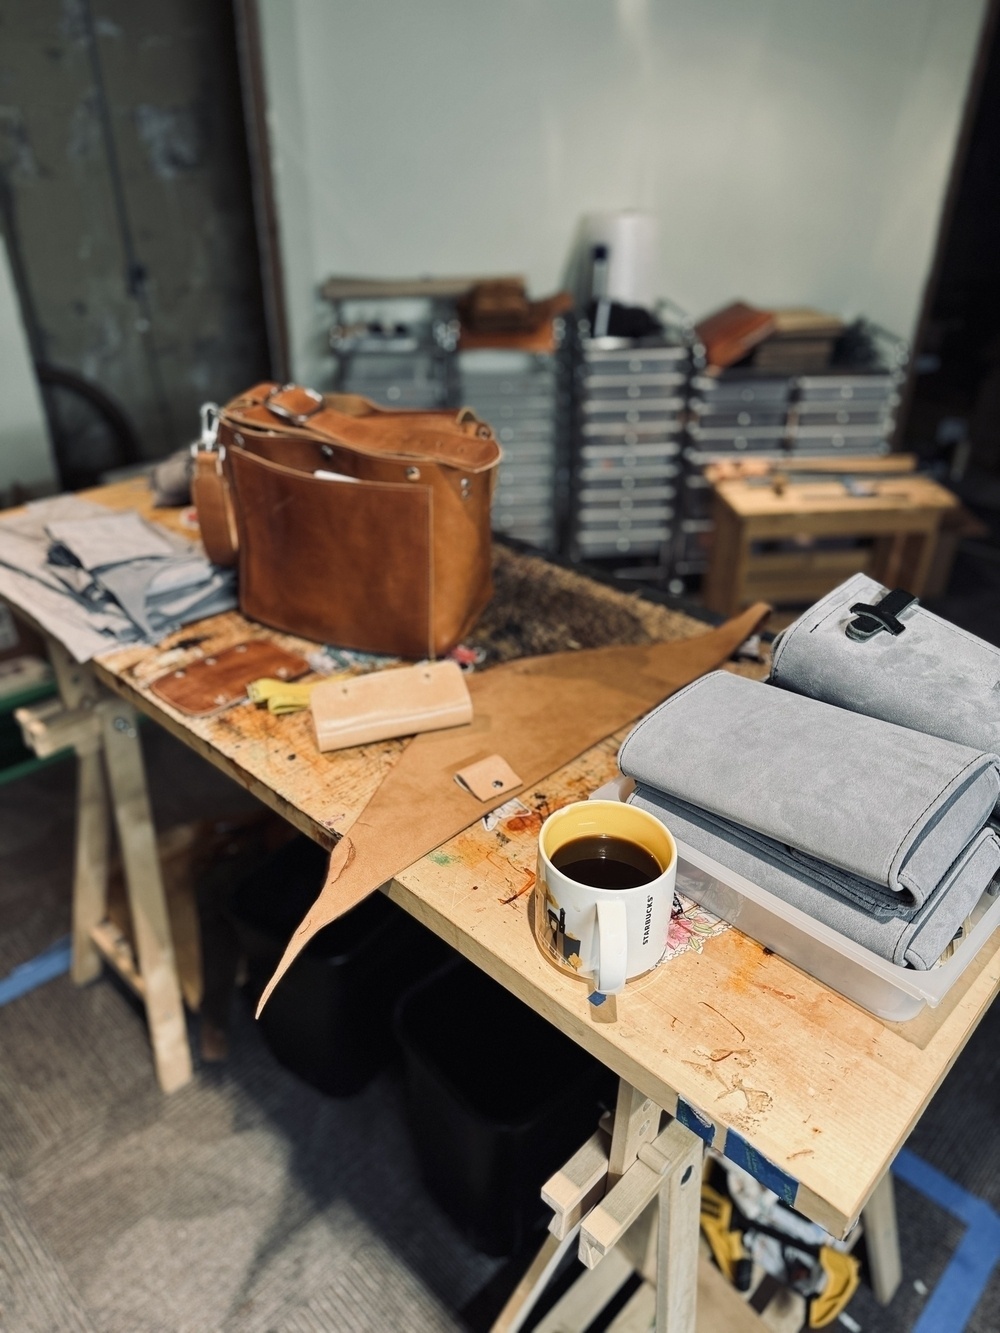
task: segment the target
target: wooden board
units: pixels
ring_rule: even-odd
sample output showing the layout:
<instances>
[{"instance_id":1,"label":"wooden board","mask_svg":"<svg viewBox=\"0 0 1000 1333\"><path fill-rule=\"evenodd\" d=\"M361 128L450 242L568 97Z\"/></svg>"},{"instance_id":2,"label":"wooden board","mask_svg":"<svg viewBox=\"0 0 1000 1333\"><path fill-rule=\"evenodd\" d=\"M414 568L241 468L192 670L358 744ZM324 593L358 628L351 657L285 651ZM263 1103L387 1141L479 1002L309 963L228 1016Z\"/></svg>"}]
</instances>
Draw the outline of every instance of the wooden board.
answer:
<instances>
[{"instance_id":1,"label":"wooden board","mask_svg":"<svg viewBox=\"0 0 1000 1333\"><path fill-rule=\"evenodd\" d=\"M988 945L942 1006L904 1025L885 1024L733 929L630 985L626 994L595 1009L589 1004L585 985L552 968L536 947L528 921L538 828L545 813L566 801L584 797L614 774L617 738L609 739L522 798L526 809L501 821L489 832L480 822L404 873L389 888L390 896L640 1090L673 1113L691 1107L718 1148L744 1146L764 1174L790 1181L795 1205L835 1233L852 1223L1000 987L1000 938ZM147 683L185 653L167 645L123 648L94 664L100 678L316 840L328 846L349 827L400 751L401 741L321 755L314 749L303 714L276 718L245 704L211 719L187 719L152 698ZM232 612L188 629L216 649L254 635L270 637L295 652L309 647L297 639L269 632ZM699 632L697 621L671 621L674 634Z\"/></svg>"},{"instance_id":2,"label":"wooden board","mask_svg":"<svg viewBox=\"0 0 1000 1333\"><path fill-rule=\"evenodd\" d=\"M873 511L903 514L911 511L946 510L957 507L959 502L953 494L927 477L901 474L888 479L872 480L875 494L868 496L852 496L841 481L820 479L789 483L776 492L772 484L756 484L748 480L720 481L715 484L715 491L728 507L743 518L779 518L790 516L798 520L810 516L833 515L844 518L850 515L870 515ZM752 529L756 535L758 529L755 523Z\"/></svg>"}]
</instances>

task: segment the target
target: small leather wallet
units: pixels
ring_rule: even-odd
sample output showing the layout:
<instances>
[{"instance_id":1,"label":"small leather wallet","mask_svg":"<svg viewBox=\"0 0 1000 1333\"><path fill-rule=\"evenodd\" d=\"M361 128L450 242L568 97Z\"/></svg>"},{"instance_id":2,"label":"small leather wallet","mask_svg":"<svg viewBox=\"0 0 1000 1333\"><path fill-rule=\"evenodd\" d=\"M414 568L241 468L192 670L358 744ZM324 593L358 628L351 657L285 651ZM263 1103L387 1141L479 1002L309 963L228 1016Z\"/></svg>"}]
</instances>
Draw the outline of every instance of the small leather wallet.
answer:
<instances>
[{"instance_id":1,"label":"small leather wallet","mask_svg":"<svg viewBox=\"0 0 1000 1333\"><path fill-rule=\"evenodd\" d=\"M326 751L466 724L473 720L472 702L460 668L455 662L445 660L389 669L347 679L339 679L321 683L313 689L310 703L318 748Z\"/></svg>"}]
</instances>

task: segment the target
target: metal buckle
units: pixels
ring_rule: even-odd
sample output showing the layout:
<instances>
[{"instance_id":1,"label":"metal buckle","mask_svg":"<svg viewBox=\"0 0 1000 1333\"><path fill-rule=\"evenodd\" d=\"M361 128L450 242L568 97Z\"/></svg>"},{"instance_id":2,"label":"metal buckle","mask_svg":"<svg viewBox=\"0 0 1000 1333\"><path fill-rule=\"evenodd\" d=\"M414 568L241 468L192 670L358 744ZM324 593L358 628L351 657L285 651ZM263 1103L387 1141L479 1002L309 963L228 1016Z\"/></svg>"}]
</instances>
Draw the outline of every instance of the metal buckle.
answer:
<instances>
[{"instance_id":1,"label":"metal buckle","mask_svg":"<svg viewBox=\"0 0 1000 1333\"><path fill-rule=\"evenodd\" d=\"M270 391L265 399L264 404L271 413L294 425L301 426L306 424L310 418L323 407L324 400L322 395L313 389L297 386L291 383L287 383ZM293 389L308 395L315 403L307 413L295 413L274 401L277 395Z\"/></svg>"},{"instance_id":2,"label":"metal buckle","mask_svg":"<svg viewBox=\"0 0 1000 1333\"><path fill-rule=\"evenodd\" d=\"M216 450L220 414L218 405L212 401L201 404L200 411L201 432L198 440L190 446L191 455L195 455L200 452L212 452ZM220 449L224 456L224 449L219 445Z\"/></svg>"},{"instance_id":3,"label":"metal buckle","mask_svg":"<svg viewBox=\"0 0 1000 1333\"><path fill-rule=\"evenodd\" d=\"M847 637L856 642L865 642L883 630L896 637L906 631L906 625L898 619L899 615L919 599L902 589L896 589L886 593L874 606L859 602L852 605L849 610L857 617L848 623L845 630Z\"/></svg>"}]
</instances>

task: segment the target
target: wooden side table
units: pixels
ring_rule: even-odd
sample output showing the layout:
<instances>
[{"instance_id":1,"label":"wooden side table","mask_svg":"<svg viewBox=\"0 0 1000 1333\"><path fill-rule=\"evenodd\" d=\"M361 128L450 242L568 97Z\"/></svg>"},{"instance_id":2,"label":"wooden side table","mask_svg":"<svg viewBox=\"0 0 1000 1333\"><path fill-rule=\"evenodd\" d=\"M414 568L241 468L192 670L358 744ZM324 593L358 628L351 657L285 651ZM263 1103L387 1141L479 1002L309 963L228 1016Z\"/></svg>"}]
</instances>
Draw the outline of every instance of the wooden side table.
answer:
<instances>
[{"instance_id":1,"label":"wooden side table","mask_svg":"<svg viewBox=\"0 0 1000 1333\"><path fill-rule=\"evenodd\" d=\"M926 477L902 475L888 478L812 478L801 481L767 477L714 482L713 486L714 542L703 594L706 606L726 617L752 602L807 603L816 600L852 574L864 571L889 588L901 586L919 597L923 593L933 559L942 517L960 503L952 493ZM814 544L815 539L844 539L844 544ZM780 549L754 549L759 543L776 543ZM859 544L859 539L871 539L870 544Z\"/></svg>"}]
</instances>

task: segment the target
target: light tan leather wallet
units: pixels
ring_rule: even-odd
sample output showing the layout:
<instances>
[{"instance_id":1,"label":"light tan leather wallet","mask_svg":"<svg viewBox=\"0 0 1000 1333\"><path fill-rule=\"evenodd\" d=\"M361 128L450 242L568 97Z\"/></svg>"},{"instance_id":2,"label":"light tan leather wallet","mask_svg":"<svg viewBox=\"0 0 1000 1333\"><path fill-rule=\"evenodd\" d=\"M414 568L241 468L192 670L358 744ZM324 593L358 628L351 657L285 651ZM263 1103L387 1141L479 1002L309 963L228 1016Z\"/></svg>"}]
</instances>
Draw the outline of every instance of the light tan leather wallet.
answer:
<instances>
[{"instance_id":1,"label":"light tan leather wallet","mask_svg":"<svg viewBox=\"0 0 1000 1333\"><path fill-rule=\"evenodd\" d=\"M446 660L378 671L348 679L339 679L321 683L313 689L310 703L318 748L325 751L471 723L473 713L471 698L460 668L455 662Z\"/></svg>"}]
</instances>

